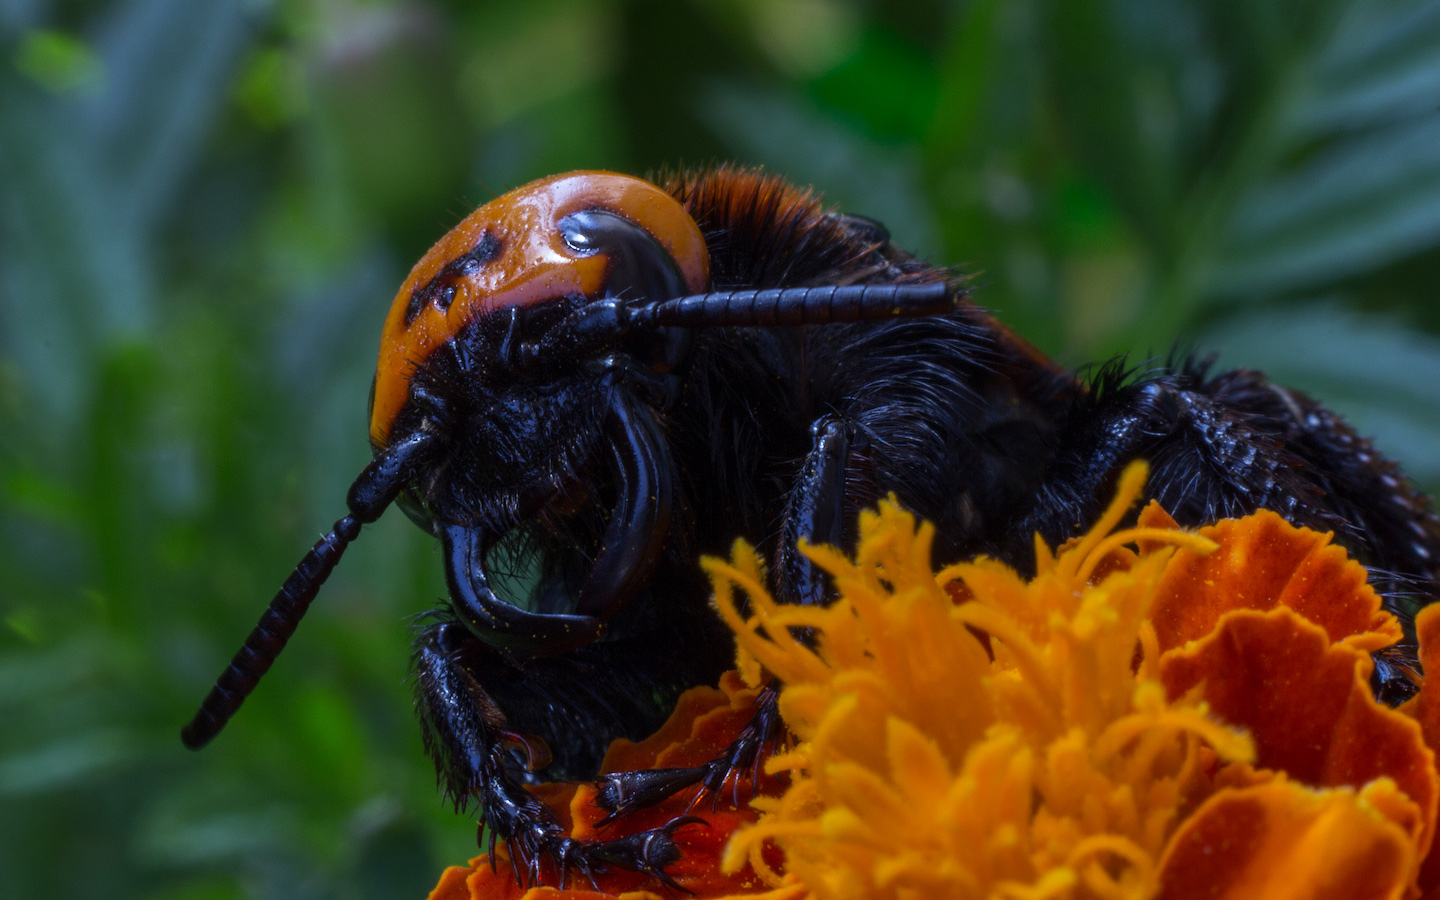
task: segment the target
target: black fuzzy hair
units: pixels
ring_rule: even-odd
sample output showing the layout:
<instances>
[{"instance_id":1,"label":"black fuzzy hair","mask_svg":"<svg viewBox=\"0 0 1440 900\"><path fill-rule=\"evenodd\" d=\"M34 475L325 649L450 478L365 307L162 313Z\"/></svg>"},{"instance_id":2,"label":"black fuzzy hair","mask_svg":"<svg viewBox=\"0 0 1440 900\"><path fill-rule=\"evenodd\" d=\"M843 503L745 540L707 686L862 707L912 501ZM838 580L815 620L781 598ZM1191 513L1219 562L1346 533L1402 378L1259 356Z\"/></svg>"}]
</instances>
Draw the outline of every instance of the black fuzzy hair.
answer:
<instances>
[{"instance_id":1,"label":"black fuzzy hair","mask_svg":"<svg viewBox=\"0 0 1440 900\"><path fill-rule=\"evenodd\" d=\"M830 212L812 190L795 186L763 170L728 166L661 175L658 183L681 203L699 226L711 252L711 281L716 290L869 283L924 283L944 279L960 282L948 270L932 267L894 248L875 223Z\"/></svg>"}]
</instances>

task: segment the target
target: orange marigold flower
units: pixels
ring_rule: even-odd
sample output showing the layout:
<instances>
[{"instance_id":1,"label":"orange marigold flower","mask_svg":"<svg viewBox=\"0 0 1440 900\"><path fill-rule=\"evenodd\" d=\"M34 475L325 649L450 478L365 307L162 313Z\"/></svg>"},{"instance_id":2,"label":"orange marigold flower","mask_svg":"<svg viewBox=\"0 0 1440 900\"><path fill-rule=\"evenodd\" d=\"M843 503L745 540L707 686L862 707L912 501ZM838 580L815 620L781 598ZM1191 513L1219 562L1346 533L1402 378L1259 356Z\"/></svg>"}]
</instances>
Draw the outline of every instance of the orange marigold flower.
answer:
<instances>
[{"instance_id":1,"label":"orange marigold flower","mask_svg":"<svg viewBox=\"0 0 1440 900\"><path fill-rule=\"evenodd\" d=\"M680 832L685 858L671 873L701 898L769 892L773 898L1236 898L1440 898L1440 861L1430 859L1440 786L1431 749L1440 739L1440 688L1426 689L1399 711L1377 704L1368 688L1372 652L1398 640L1401 631L1366 581L1366 572L1325 535L1296 528L1268 511L1186 533L1152 502L1133 528L1117 530L1144 485L1145 466L1138 463L1123 473L1116 500L1089 532L1053 550L1037 539L1034 579L985 558L934 572L929 561L933 531L890 501L863 515L854 559L826 547L803 548L833 578L840 600L826 609L780 605L767 592L763 563L753 549L738 541L730 561L706 559L719 611L738 635L737 668L717 690L690 691L663 730L641 744L618 742L606 760L606 771L704 762L735 736L767 671L782 680L781 712L798 743L765 766L786 786L744 808L704 812L712 827ZM431 900L489 897L667 896L658 885L627 872L601 875L601 892L517 888L501 849L497 876L484 858L447 872ZM548 786L539 790L579 837L596 837L592 787ZM1440 606L1419 617L1422 664L1440 672ZM683 811L688 793L616 825L627 833L662 823Z\"/></svg>"},{"instance_id":2,"label":"orange marigold flower","mask_svg":"<svg viewBox=\"0 0 1440 900\"><path fill-rule=\"evenodd\" d=\"M738 543L731 563L707 562L721 611L738 634L743 652L783 680L782 713L802 743L769 766L792 775L789 789L731 841L726 866L750 864L774 883L798 884L818 898L936 897L1401 897L1414 892L1419 863L1435 829L1435 765L1414 721L1373 701L1367 686L1370 652L1396 640L1400 632L1365 582L1365 572L1321 535L1295 528L1269 512L1185 534L1153 504L1134 528L1112 533L1140 492L1145 468L1136 465L1123 476L1117 500L1091 531L1054 552L1037 541L1037 575L1030 582L993 560L965 563L931 574L930 531L892 503L864 516L855 560L823 547L806 551L834 577L841 600L827 609L793 609L769 598L758 556ZM769 841L786 853L783 876L757 856ZM811 647L790 637L790 626L805 626L819 636Z\"/></svg>"},{"instance_id":3,"label":"orange marigold flower","mask_svg":"<svg viewBox=\"0 0 1440 900\"><path fill-rule=\"evenodd\" d=\"M1400 708L1400 712L1407 714L1419 724L1426 745L1432 749L1440 747L1440 677L1436 677L1440 670L1440 603L1427 607L1418 614L1415 625L1420 647L1420 661L1422 669L1432 675L1417 696ZM1419 883L1427 898L1440 897L1440 854L1434 851L1435 838L1432 831L1431 844L1420 846L1421 854L1424 858Z\"/></svg>"}]
</instances>

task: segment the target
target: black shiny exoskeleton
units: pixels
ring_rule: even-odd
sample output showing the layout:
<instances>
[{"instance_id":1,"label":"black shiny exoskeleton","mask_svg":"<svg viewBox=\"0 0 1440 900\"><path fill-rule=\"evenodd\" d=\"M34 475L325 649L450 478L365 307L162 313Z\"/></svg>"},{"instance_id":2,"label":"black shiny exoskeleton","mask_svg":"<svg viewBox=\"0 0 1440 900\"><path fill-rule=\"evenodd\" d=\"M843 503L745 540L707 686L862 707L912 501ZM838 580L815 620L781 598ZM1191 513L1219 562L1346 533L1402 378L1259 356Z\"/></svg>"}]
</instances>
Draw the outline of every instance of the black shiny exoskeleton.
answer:
<instances>
[{"instance_id":1,"label":"black shiny exoskeleton","mask_svg":"<svg viewBox=\"0 0 1440 900\"><path fill-rule=\"evenodd\" d=\"M1125 463L1143 456L1153 465L1148 492L1185 526L1270 507L1296 524L1330 532L1367 566L1388 607L1407 621L1415 606L1440 597L1440 522L1402 474L1333 413L1249 370L1215 374L1188 360L1131 372L1115 361L1083 379L1052 364L969 301L963 281L898 249L878 223L825 211L810 195L760 173L724 169L670 179L663 187L703 234L709 269L705 291L629 207L597 198L555 212L563 253L608 261L596 289L506 303L488 297L406 372L397 411L349 497L350 512L301 564L185 734L194 747L216 734L275 656L348 542L395 498L442 543L450 597L416 641L417 704L428 749L456 805L478 800L489 823L536 878L618 864L661 876L677 852L669 836L686 819L637 837L588 843L569 840L551 813L522 787L527 780L591 779L609 742L653 732L688 686L712 683L733 661L732 640L712 610L697 560L745 537L767 554L775 594L788 603L824 603L828 586L796 548L798 538L846 546L858 511L888 493L937 527L937 563L985 553L1025 570L1036 531L1054 545L1095 520ZM773 695L764 695L751 726L727 753L705 768L606 776L599 800L618 816L698 782L713 792L779 735ZM431 305L457 303L456 284L503 256L517 238L481 215L484 236L456 244L470 255L438 260L401 294L402 333ZM1413 692L1413 648L1403 645L1376 654L1374 689L1391 704ZM554 755L534 773L523 765L536 736Z\"/></svg>"}]
</instances>

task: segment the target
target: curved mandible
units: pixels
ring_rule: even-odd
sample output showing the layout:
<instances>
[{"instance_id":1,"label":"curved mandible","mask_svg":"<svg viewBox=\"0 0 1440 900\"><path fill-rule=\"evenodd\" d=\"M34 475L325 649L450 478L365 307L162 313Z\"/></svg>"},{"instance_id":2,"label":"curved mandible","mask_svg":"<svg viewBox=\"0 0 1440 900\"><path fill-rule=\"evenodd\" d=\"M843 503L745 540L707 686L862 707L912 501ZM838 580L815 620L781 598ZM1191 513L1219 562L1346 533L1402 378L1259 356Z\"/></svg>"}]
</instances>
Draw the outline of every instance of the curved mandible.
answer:
<instances>
[{"instance_id":1,"label":"curved mandible","mask_svg":"<svg viewBox=\"0 0 1440 900\"><path fill-rule=\"evenodd\" d=\"M603 621L591 616L533 613L506 602L497 595L489 584L485 566L485 556L489 548L489 536L483 526L443 523L440 531L445 557L446 576L454 608L461 621L471 632L491 646L508 653L525 656L556 654L593 642L603 630Z\"/></svg>"},{"instance_id":2,"label":"curved mandible","mask_svg":"<svg viewBox=\"0 0 1440 900\"><path fill-rule=\"evenodd\" d=\"M635 397L623 384L616 384L611 393L608 427L612 454L620 489L589 579L583 584L577 603L577 613L607 619L634 597L654 570L668 541L673 501L673 468L667 444L649 407Z\"/></svg>"}]
</instances>

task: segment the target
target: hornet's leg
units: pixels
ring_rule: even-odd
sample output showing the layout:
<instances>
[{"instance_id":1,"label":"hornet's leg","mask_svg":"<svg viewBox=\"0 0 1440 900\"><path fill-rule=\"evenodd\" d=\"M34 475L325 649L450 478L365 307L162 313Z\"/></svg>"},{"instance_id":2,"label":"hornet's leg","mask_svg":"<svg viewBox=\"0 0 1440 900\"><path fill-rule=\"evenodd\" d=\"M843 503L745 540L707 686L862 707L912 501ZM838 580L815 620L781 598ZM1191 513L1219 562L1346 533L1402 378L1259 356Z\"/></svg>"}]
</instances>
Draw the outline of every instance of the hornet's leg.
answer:
<instances>
[{"instance_id":1,"label":"hornet's leg","mask_svg":"<svg viewBox=\"0 0 1440 900\"><path fill-rule=\"evenodd\" d=\"M563 889L571 869L588 878L608 864L648 874L673 887L678 887L663 871L680 857L672 836L679 827L699 820L682 816L661 827L611 841L572 840L553 812L522 787L507 745L506 717L464 663L466 656L495 653L460 625L443 622L425 630L415 654L417 705L422 720L426 748L452 801L460 808L477 799L492 833L491 860L494 865L494 834L506 839L518 881L539 884L549 863Z\"/></svg>"},{"instance_id":2,"label":"hornet's leg","mask_svg":"<svg viewBox=\"0 0 1440 900\"><path fill-rule=\"evenodd\" d=\"M846 503L847 476L852 472L855 454L864 444L840 418L826 415L812 425L812 448L806 456L789 497L776 555L776 594L782 603L821 605L831 601L830 587L824 574L796 548L801 538L812 544L844 545L846 523L854 511ZM724 752L706 765L694 768L620 773L602 776L602 787L596 802L610 812L607 821L663 800L675 792L699 782L717 801L727 781L733 780L733 790L738 794L742 774L750 771L752 788L758 781L763 758L783 740L784 730L777 703L778 687L773 682L759 691L751 721Z\"/></svg>"},{"instance_id":3,"label":"hornet's leg","mask_svg":"<svg viewBox=\"0 0 1440 900\"><path fill-rule=\"evenodd\" d=\"M799 551L798 544L802 539L809 543L842 546L847 522L854 512L846 505L846 487L854 441L849 427L838 417L827 415L816 421L811 428L812 444L789 496L776 557L776 578L779 600L784 603L803 605L823 605L830 600L828 581L812 562Z\"/></svg>"}]
</instances>

